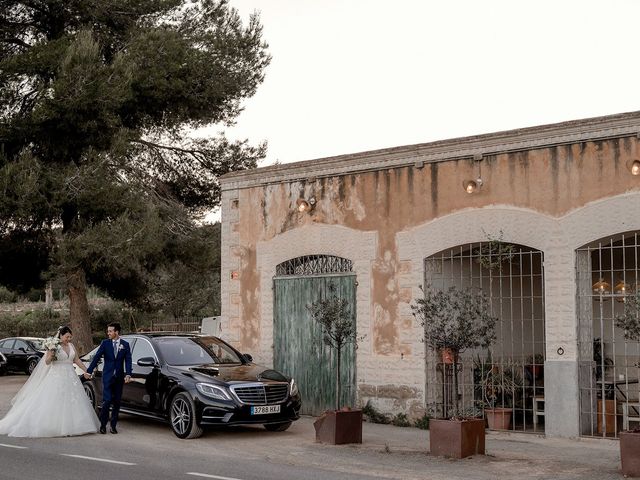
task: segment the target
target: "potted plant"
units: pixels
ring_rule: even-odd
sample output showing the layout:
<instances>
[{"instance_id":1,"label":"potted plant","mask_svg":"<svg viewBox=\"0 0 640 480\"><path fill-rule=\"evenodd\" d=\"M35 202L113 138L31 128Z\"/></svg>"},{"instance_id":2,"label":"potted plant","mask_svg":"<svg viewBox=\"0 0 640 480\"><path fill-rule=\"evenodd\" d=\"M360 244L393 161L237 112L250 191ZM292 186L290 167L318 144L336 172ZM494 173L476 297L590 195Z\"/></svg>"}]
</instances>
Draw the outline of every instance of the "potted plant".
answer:
<instances>
[{"instance_id":1,"label":"potted plant","mask_svg":"<svg viewBox=\"0 0 640 480\"><path fill-rule=\"evenodd\" d=\"M331 284L329 288L330 293L328 297L317 301L307 306L312 318L322 326L323 336L323 342L336 353L336 385L335 410L328 410L313 423L316 433L316 441L324 443L338 444L355 443L362 443L362 409L352 409L349 405L340 409L341 385L341 357L344 347L352 343L357 347L357 341L363 339L356 336L356 327L352 313L347 301L338 297L335 292L335 287Z\"/></svg>"},{"instance_id":2,"label":"potted plant","mask_svg":"<svg viewBox=\"0 0 640 480\"><path fill-rule=\"evenodd\" d=\"M519 389L523 384L522 377L519 372L520 365L510 361L497 363L488 363L482 374L482 378L481 382L483 397L486 403L484 411L489 428L495 430L508 430L512 419L514 399Z\"/></svg>"},{"instance_id":3,"label":"potted plant","mask_svg":"<svg viewBox=\"0 0 640 480\"><path fill-rule=\"evenodd\" d=\"M622 468L622 473L627 477L640 477L640 426L631 430L621 432L619 436L620 440L620 452ZM624 336L626 340L640 341L640 291L636 291L635 295L625 298L625 303L623 315L616 316L615 322L617 327L624 330Z\"/></svg>"},{"instance_id":4,"label":"potted plant","mask_svg":"<svg viewBox=\"0 0 640 480\"><path fill-rule=\"evenodd\" d=\"M485 438L485 428L483 419L465 417L460 408L458 373L459 355L467 349L490 346L495 339L495 327L498 319L491 315L488 297L477 291L452 287L446 290L437 290L428 286L423 292L423 298L417 299L412 306L413 313L424 330L424 343L435 352L448 348L452 353L452 363L454 382L454 413L449 419L432 419L430 425L430 449L433 454L457 458L461 458L476 454L484 454Z\"/></svg>"}]
</instances>

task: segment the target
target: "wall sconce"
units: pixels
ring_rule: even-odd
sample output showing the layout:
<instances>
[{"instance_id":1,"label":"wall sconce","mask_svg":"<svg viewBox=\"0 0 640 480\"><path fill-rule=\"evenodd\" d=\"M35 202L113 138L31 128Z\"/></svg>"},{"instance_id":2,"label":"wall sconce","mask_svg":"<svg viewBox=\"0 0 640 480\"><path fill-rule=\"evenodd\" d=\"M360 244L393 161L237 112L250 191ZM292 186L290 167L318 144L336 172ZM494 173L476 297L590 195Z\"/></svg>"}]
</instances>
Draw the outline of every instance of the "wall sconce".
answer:
<instances>
[{"instance_id":1,"label":"wall sconce","mask_svg":"<svg viewBox=\"0 0 640 480\"><path fill-rule=\"evenodd\" d=\"M478 175L475 180L471 179L463 180L462 185L466 193L471 194L478 192L483 185L483 181L481 177L481 166L482 154L476 154L473 158L474 163L478 165Z\"/></svg>"},{"instance_id":2,"label":"wall sconce","mask_svg":"<svg viewBox=\"0 0 640 480\"><path fill-rule=\"evenodd\" d=\"M307 212L314 208L316 201L315 197L310 197L307 201L303 198L301 198L297 199L296 203L298 212Z\"/></svg>"},{"instance_id":3,"label":"wall sconce","mask_svg":"<svg viewBox=\"0 0 640 480\"><path fill-rule=\"evenodd\" d=\"M470 194L474 193L479 190L482 185L482 180L479 176L476 180L467 180L463 181L463 187L466 192L466 193Z\"/></svg>"},{"instance_id":4,"label":"wall sconce","mask_svg":"<svg viewBox=\"0 0 640 480\"><path fill-rule=\"evenodd\" d=\"M640 160L634 159L636 160L629 161L627 165L627 167L629 170L631 174L635 176L640 175Z\"/></svg>"}]
</instances>

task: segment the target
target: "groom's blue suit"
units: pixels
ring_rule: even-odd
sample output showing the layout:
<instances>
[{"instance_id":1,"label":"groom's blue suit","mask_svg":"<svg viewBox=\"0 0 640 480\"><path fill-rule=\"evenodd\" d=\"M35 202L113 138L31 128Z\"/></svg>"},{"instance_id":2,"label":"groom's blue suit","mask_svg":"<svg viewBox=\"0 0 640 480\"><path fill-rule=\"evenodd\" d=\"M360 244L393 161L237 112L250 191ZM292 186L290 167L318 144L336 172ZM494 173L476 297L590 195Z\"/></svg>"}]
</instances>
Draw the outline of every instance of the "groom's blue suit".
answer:
<instances>
[{"instance_id":1,"label":"groom's blue suit","mask_svg":"<svg viewBox=\"0 0 640 480\"><path fill-rule=\"evenodd\" d=\"M103 389L103 400L101 406L100 419L101 427L105 427L109 420L109 410L112 406L111 423L111 427L115 429L117 423L125 377L125 375L131 376L132 372L132 361L130 345L123 339L119 338L119 348L116 355L113 346L113 340L107 339L102 341L87 370L90 375L96 367L100 359L104 356L104 363L102 375Z\"/></svg>"}]
</instances>

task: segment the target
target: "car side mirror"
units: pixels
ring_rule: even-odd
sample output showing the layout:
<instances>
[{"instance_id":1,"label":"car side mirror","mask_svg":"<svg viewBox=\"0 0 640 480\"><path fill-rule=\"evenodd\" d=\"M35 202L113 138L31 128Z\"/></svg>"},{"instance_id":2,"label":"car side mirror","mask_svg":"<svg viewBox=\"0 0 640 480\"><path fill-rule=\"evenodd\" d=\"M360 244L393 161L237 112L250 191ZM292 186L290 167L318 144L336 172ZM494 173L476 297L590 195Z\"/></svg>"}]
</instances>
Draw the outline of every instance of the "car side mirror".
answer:
<instances>
[{"instance_id":1,"label":"car side mirror","mask_svg":"<svg viewBox=\"0 0 640 480\"><path fill-rule=\"evenodd\" d=\"M140 358L137 362L137 365L141 367L154 367L156 366L156 362L154 358L152 357L142 357L144 358Z\"/></svg>"},{"instance_id":2,"label":"car side mirror","mask_svg":"<svg viewBox=\"0 0 640 480\"><path fill-rule=\"evenodd\" d=\"M24 353L26 353L26 351L24 347L19 347L19 350Z\"/></svg>"},{"instance_id":3,"label":"car side mirror","mask_svg":"<svg viewBox=\"0 0 640 480\"><path fill-rule=\"evenodd\" d=\"M244 353L243 355L246 361L250 363L254 362L253 361L253 358L251 354L247 353Z\"/></svg>"}]
</instances>

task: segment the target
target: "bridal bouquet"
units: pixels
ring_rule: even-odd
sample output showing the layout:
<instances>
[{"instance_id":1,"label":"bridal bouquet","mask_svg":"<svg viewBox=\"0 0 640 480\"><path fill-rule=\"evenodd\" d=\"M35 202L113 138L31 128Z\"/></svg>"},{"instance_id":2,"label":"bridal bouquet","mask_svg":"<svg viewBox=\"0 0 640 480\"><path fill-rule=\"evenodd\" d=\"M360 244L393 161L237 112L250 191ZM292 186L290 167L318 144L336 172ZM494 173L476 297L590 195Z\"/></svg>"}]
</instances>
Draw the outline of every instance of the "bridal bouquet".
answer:
<instances>
[{"instance_id":1,"label":"bridal bouquet","mask_svg":"<svg viewBox=\"0 0 640 480\"><path fill-rule=\"evenodd\" d=\"M59 338L54 336L55 337L49 337L44 340L43 345L44 349L48 351L52 350L54 351L53 360L56 360L56 352L60 344L61 343Z\"/></svg>"}]
</instances>

